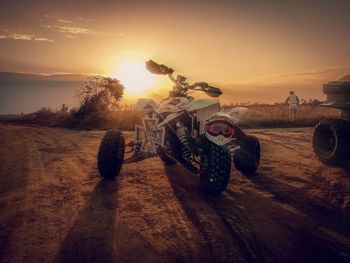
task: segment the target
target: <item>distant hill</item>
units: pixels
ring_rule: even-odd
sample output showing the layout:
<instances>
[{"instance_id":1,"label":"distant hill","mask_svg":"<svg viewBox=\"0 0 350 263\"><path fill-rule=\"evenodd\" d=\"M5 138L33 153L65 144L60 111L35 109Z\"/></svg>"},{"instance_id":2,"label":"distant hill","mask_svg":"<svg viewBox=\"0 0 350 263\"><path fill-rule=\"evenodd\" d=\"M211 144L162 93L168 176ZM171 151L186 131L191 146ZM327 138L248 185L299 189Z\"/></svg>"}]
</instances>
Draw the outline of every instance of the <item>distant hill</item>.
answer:
<instances>
[{"instance_id":1,"label":"distant hill","mask_svg":"<svg viewBox=\"0 0 350 263\"><path fill-rule=\"evenodd\" d=\"M35 111L43 107L50 107L54 110L59 107L64 103L72 107L76 105L76 102L74 98L74 90L84 83L88 76L89 75L75 74L33 74L6 72L0 72L0 114L17 113L27 113Z\"/></svg>"},{"instance_id":2,"label":"distant hill","mask_svg":"<svg viewBox=\"0 0 350 263\"><path fill-rule=\"evenodd\" d=\"M26 73L6 72L0 72L0 81L20 81L24 80L28 81L83 81L90 75L76 74L34 74Z\"/></svg>"},{"instance_id":3,"label":"distant hill","mask_svg":"<svg viewBox=\"0 0 350 263\"><path fill-rule=\"evenodd\" d=\"M11 120L16 118L22 115L18 114L0 114L0 121L5 120Z\"/></svg>"}]
</instances>

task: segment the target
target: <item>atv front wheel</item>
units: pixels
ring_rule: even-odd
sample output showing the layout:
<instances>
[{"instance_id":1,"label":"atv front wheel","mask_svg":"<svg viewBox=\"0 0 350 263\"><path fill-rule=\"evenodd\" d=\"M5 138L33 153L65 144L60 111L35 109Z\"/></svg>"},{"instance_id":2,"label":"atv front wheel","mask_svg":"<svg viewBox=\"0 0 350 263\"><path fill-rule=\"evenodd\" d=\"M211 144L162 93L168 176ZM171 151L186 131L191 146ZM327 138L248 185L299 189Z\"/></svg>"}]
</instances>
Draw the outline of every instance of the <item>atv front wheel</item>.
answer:
<instances>
[{"instance_id":1,"label":"atv front wheel","mask_svg":"<svg viewBox=\"0 0 350 263\"><path fill-rule=\"evenodd\" d=\"M346 165L350 158L350 123L345 120L341 119L327 119L318 123L315 128L312 141L314 151L317 156L319 160L326 164L334 166L342 166Z\"/></svg>"},{"instance_id":2,"label":"atv front wheel","mask_svg":"<svg viewBox=\"0 0 350 263\"><path fill-rule=\"evenodd\" d=\"M100 144L98 155L98 169L101 176L106 179L114 179L119 173L123 163L124 158L125 146L125 140L123 135L121 131L117 130L111 130L106 132Z\"/></svg>"},{"instance_id":3,"label":"atv front wheel","mask_svg":"<svg viewBox=\"0 0 350 263\"><path fill-rule=\"evenodd\" d=\"M248 135L246 135L240 143L240 148L234 153L234 157L233 158L236 169L245 175L247 175L255 173L258 168L260 161L260 143L258 138L254 136Z\"/></svg>"},{"instance_id":4,"label":"atv front wheel","mask_svg":"<svg viewBox=\"0 0 350 263\"><path fill-rule=\"evenodd\" d=\"M200 189L209 194L218 195L225 190L229 181L231 170L231 159L230 154L228 150L213 143L207 140L207 147L204 148L201 156L200 165Z\"/></svg>"}]
</instances>

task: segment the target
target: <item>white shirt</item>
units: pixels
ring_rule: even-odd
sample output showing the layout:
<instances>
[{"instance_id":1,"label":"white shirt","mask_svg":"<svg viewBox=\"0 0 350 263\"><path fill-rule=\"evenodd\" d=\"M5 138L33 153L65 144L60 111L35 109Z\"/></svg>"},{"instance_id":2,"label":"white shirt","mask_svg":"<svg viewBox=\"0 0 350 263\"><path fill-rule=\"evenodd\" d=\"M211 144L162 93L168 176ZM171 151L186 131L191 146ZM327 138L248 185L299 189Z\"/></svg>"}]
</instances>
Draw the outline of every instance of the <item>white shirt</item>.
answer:
<instances>
[{"instance_id":1,"label":"white shirt","mask_svg":"<svg viewBox=\"0 0 350 263\"><path fill-rule=\"evenodd\" d=\"M287 99L288 104L293 105L297 105L299 101L298 97L295 95L290 95Z\"/></svg>"}]
</instances>

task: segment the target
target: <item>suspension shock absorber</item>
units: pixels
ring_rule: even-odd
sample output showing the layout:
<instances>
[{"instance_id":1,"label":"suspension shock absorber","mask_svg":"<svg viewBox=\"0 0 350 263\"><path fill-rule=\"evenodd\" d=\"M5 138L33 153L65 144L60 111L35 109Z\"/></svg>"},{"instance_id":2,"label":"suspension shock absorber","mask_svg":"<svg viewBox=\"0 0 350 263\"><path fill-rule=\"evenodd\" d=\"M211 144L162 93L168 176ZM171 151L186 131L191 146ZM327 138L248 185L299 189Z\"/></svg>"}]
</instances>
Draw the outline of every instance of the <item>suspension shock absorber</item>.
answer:
<instances>
[{"instance_id":1,"label":"suspension shock absorber","mask_svg":"<svg viewBox=\"0 0 350 263\"><path fill-rule=\"evenodd\" d=\"M177 122L176 125L176 134L179 139L181 143L180 150L183 156L187 158L191 156L191 151L192 153L191 146L191 141L190 135L186 126L184 126L181 122Z\"/></svg>"}]
</instances>

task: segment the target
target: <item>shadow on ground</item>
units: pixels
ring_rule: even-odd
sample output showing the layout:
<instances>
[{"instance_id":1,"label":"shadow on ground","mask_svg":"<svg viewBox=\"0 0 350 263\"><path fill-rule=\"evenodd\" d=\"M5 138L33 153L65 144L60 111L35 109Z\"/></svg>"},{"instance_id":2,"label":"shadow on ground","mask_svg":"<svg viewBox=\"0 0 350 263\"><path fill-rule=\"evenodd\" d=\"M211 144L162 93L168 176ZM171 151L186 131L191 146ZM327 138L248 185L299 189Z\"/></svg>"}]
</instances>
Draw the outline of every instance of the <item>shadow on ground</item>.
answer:
<instances>
[{"instance_id":1,"label":"shadow on ground","mask_svg":"<svg viewBox=\"0 0 350 263\"><path fill-rule=\"evenodd\" d=\"M59 263L66 263L75 262L73 263L85 262L104 263L113 261L113 246L115 227L117 203L117 191L118 185L117 181L111 181L101 180L95 187L87 203L78 216L76 221L69 231L63 242L54 262Z\"/></svg>"},{"instance_id":2,"label":"shadow on ground","mask_svg":"<svg viewBox=\"0 0 350 263\"><path fill-rule=\"evenodd\" d=\"M325 202L312 197L308 194L308 190L312 189L315 183L307 183L306 187L298 188L292 186L272 178L267 172L259 172L249 178L253 184L270 193L280 202L290 205L302 213L311 218L320 226L331 229L341 235L344 235L350 238L350 216L341 209L332 206L329 202ZM320 171L316 171L312 177L312 182L317 182L318 185L324 184L327 188L327 183L324 177L320 175Z\"/></svg>"},{"instance_id":3,"label":"shadow on ground","mask_svg":"<svg viewBox=\"0 0 350 263\"><path fill-rule=\"evenodd\" d=\"M347 262L348 258L347 252L347 246L335 240L330 236L319 229L317 223L317 215L324 210L316 210L308 217L290 208L288 204L302 206L298 203L289 201L297 199L298 192L293 189L288 189L281 184L281 190L286 195L284 199L276 199L272 197L267 197L251 189L245 189L238 186L233 178L227 190L219 197L209 197L198 191L198 177L178 166L165 166L165 172L171 184L175 194L187 216L206 241L208 256L208 262ZM272 192L277 192L278 185L263 175L257 174L249 180ZM309 203L314 204L308 199L304 198L303 202Z\"/></svg>"},{"instance_id":4,"label":"shadow on ground","mask_svg":"<svg viewBox=\"0 0 350 263\"><path fill-rule=\"evenodd\" d=\"M249 257L248 253L245 254L246 250L243 243L240 242L239 238L233 238L234 234L227 228L225 220L217 212L217 210L214 204L218 199L218 198L205 195L199 189L199 178L184 168L177 165L172 166L164 166L165 173L174 191L175 195L179 202L188 219L197 230L199 234L205 242L205 247L202 248L206 262L246 262Z\"/></svg>"}]
</instances>

